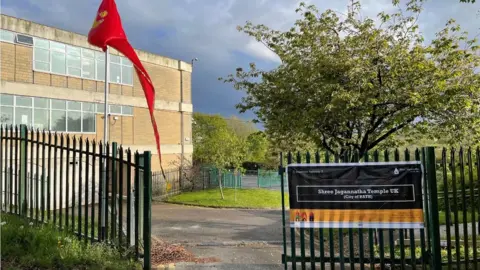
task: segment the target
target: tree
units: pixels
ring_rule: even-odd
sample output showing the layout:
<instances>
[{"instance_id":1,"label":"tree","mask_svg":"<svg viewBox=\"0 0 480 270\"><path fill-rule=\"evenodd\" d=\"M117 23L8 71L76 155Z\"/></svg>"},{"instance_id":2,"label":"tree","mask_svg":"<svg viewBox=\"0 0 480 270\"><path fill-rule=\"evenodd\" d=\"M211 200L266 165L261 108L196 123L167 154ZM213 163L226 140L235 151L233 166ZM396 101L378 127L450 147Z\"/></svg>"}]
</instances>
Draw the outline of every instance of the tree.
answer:
<instances>
[{"instance_id":1,"label":"tree","mask_svg":"<svg viewBox=\"0 0 480 270\"><path fill-rule=\"evenodd\" d=\"M234 131L236 135L242 138L246 138L251 134L258 131L258 129L253 122L249 121L242 120L235 116L231 116L231 117L225 119L229 128L230 128Z\"/></svg>"},{"instance_id":2,"label":"tree","mask_svg":"<svg viewBox=\"0 0 480 270\"><path fill-rule=\"evenodd\" d=\"M194 113L193 118L193 142L194 148L193 157L196 162L212 165L219 169L219 174L223 170L229 167L233 167L237 170L241 168L242 161L245 159L246 153L246 146L244 140L237 136L232 129L228 127L227 123L224 118L218 115L209 115L198 113ZM222 198L224 198L221 182L219 179L219 186Z\"/></svg>"},{"instance_id":3,"label":"tree","mask_svg":"<svg viewBox=\"0 0 480 270\"><path fill-rule=\"evenodd\" d=\"M248 136L246 142L247 142L247 146L248 152L247 159L246 161L258 163L264 163L266 160L268 153L269 149L269 145L268 140L264 132L258 131L260 132L253 133Z\"/></svg>"},{"instance_id":4,"label":"tree","mask_svg":"<svg viewBox=\"0 0 480 270\"><path fill-rule=\"evenodd\" d=\"M293 138L300 141L312 142L330 152L344 152L351 149L357 150L362 155L396 133L406 128L432 130L444 129L455 130L459 136L480 132L480 76L477 69L480 65L480 52L477 40L471 40L453 20L449 20L444 29L437 33L436 38L427 44L418 29L417 20L422 10L422 0L411 0L405 8L399 7L399 1L393 0L399 11L392 14L379 13L380 24L376 24L372 18L360 19L358 15L361 9L359 2L351 2L347 15L342 20L332 9L320 14L315 7L301 3L297 10L302 16L289 31L273 30L264 25L255 25L250 22L238 29L262 43L279 56L281 63L277 68L269 71L258 70L253 62L248 70L237 69L236 73L220 79L247 94L237 106L241 113L251 109L264 125L269 136L282 140Z\"/></svg>"}]
</instances>

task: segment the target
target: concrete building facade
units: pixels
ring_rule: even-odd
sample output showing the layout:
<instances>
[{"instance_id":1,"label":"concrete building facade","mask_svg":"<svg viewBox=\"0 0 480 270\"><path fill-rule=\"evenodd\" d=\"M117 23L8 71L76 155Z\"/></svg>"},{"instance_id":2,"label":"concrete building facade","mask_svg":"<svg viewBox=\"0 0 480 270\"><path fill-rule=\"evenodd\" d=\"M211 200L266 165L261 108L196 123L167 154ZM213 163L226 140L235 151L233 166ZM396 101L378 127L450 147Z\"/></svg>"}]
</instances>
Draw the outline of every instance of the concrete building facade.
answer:
<instances>
[{"instance_id":1,"label":"concrete building facade","mask_svg":"<svg viewBox=\"0 0 480 270\"><path fill-rule=\"evenodd\" d=\"M103 139L103 112L105 69L105 54L98 48L89 45L86 36L8 16L1 14L0 44L1 52L0 124L13 125L25 124L36 129L42 129L72 134L99 141ZM193 150L191 142L192 132L192 125L191 64L142 51L136 50L139 57L151 77L156 90L155 115L161 139L161 149L164 168L179 167L182 157L186 162L191 161ZM146 102L141 85L130 61L112 49L110 55L109 102L110 106L108 134L110 143L114 141L135 151L151 150L152 154L152 170L159 170L159 165L152 128Z\"/></svg>"}]
</instances>

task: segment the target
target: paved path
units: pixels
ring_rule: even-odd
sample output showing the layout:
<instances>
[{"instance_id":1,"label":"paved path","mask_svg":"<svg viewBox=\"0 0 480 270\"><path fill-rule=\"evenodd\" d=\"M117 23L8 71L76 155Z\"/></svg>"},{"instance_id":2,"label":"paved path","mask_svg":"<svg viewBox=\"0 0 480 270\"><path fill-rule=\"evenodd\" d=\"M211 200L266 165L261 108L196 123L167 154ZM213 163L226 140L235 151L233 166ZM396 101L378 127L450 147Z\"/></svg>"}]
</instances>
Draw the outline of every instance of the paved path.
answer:
<instances>
[{"instance_id":1,"label":"paved path","mask_svg":"<svg viewBox=\"0 0 480 270\"><path fill-rule=\"evenodd\" d=\"M167 204L154 204L152 208L152 234L166 241L173 243L180 243L196 255L202 257L215 257L221 260L220 263L197 265L185 263L177 264L177 269L282 269L281 260L282 243L281 210L248 210L204 208Z\"/></svg>"}]
</instances>

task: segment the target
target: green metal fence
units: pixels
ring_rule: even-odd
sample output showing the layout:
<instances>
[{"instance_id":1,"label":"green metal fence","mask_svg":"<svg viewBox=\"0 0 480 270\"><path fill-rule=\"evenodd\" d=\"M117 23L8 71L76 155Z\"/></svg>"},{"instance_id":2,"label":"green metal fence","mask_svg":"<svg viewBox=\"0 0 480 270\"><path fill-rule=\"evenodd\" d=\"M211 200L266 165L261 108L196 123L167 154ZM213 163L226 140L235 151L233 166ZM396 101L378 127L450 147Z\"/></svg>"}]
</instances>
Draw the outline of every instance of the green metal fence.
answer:
<instances>
[{"instance_id":1,"label":"green metal fence","mask_svg":"<svg viewBox=\"0 0 480 270\"><path fill-rule=\"evenodd\" d=\"M480 179L480 149L442 149L440 158L436 160L434 147L416 149L413 153L406 149L402 154L399 150L368 153L361 158L357 154L348 152L345 156L316 153L314 155L297 153L295 157L291 152L285 158L282 154L279 173L282 183L286 182L284 163L316 163L372 161L377 162L420 160L425 168L423 188L425 229L396 230L392 229L302 229L287 228L285 208L288 204L282 195L283 215L283 250L282 261L285 267L306 269L307 267L314 269L480 269L480 237L480 201L479 197ZM282 193L286 192L282 185Z\"/></svg>"},{"instance_id":2,"label":"green metal fence","mask_svg":"<svg viewBox=\"0 0 480 270\"><path fill-rule=\"evenodd\" d=\"M147 151L142 154L118 147L117 143L103 144L64 134L28 130L24 124L19 127L0 127L0 165L1 171L0 192L1 212L18 215L39 223L50 223L63 230L72 232L87 243L104 242L113 245L139 259L143 257L144 269L150 269L151 233L151 153Z\"/></svg>"},{"instance_id":3,"label":"green metal fence","mask_svg":"<svg viewBox=\"0 0 480 270\"><path fill-rule=\"evenodd\" d=\"M209 176L210 186L214 187L218 187L219 185L219 179L221 179L222 186L226 188L241 188L242 186L242 174L238 172L228 171L222 171L221 174L221 178L219 178L219 169L215 168L210 168L208 169L209 173Z\"/></svg>"},{"instance_id":4,"label":"green metal fence","mask_svg":"<svg viewBox=\"0 0 480 270\"><path fill-rule=\"evenodd\" d=\"M281 179L280 175L278 171L266 170L259 169L257 172L257 186L260 188L265 188L280 187L281 185Z\"/></svg>"}]
</instances>

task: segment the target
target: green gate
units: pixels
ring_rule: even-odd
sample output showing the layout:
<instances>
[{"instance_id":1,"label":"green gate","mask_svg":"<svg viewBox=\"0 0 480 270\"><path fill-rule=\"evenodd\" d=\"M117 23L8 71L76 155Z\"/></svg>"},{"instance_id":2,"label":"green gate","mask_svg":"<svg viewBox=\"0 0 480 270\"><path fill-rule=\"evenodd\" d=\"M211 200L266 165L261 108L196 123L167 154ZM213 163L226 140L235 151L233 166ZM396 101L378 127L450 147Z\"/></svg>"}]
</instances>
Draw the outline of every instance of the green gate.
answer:
<instances>
[{"instance_id":1,"label":"green gate","mask_svg":"<svg viewBox=\"0 0 480 270\"><path fill-rule=\"evenodd\" d=\"M259 169L257 172L257 186L260 188L265 188L280 187L281 185L281 179L279 174L278 171L266 170Z\"/></svg>"},{"instance_id":2,"label":"green gate","mask_svg":"<svg viewBox=\"0 0 480 270\"><path fill-rule=\"evenodd\" d=\"M401 154L399 150L368 153L361 158L356 153L348 153L343 156L317 152L313 156L308 152L304 155L297 153L295 157L289 152L285 157L281 153L279 172L282 190L282 194L286 192L284 186L287 183L284 164L303 163L360 162L380 162L417 160L422 162L424 169L423 197L424 205L425 229L361 229L355 228L343 229L291 228L286 225L286 208L288 204L282 195L283 247L282 262L286 269L365 269L480 269L480 237L476 238L480 233L480 149L444 149L436 154L441 157L436 160L434 147L416 149L413 154L407 149Z\"/></svg>"}]
</instances>

